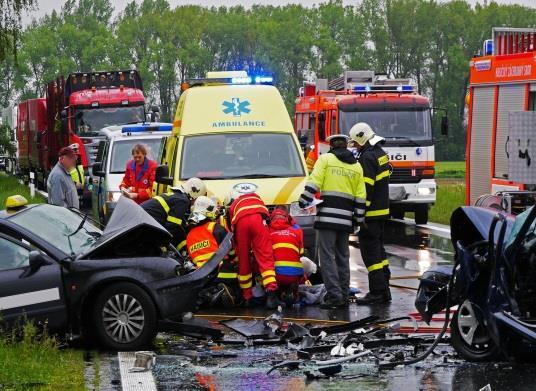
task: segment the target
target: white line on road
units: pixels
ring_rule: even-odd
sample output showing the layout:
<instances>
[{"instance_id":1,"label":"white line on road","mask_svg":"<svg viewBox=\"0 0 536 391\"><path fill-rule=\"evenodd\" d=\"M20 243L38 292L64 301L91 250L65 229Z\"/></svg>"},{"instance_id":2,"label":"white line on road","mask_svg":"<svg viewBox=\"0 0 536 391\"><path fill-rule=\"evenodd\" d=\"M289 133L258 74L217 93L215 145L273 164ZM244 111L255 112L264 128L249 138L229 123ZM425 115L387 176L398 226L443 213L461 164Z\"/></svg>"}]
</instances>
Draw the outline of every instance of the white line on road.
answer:
<instances>
[{"instance_id":1,"label":"white line on road","mask_svg":"<svg viewBox=\"0 0 536 391\"><path fill-rule=\"evenodd\" d=\"M48 193L42 190L36 190L37 192L38 193L45 198L48 199Z\"/></svg>"},{"instance_id":2,"label":"white line on road","mask_svg":"<svg viewBox=\"0 0 536 391\"><path fill-rule=\"evenodd\" d=\"M118 361L119 361L122 390L127 391L156 391L157 389L155 381L151 370L140 372L129 372L130 368L134 367L135 359L135 352L118 352Z\"/></svg>"}]
</instances>

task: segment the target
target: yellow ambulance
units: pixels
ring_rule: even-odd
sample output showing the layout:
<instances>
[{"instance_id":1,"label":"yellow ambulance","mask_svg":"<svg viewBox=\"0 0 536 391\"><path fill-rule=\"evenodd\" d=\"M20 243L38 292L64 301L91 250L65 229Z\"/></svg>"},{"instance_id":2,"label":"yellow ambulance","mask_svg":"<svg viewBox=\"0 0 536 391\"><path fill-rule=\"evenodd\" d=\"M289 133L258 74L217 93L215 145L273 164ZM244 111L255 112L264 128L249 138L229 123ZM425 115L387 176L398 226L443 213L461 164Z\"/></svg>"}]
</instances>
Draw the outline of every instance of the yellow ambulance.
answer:
<instances>
[{"instance_id":1,"label":"yellow ambulance","mask_svg":"<svg viewBox=\"0 0 536 391\"><path fill-rule=\"evenodd\" d=\"M264 76L249 76L243 71L229 72L209 72L206 78L191 80L183 86L173 125L172 135L167 137L163 150L161 165L157 170L156 193L163 193L168 185L181 183L192 177L199 177L206 183L209 195L223 200L233 189L239 192L256 192L270 208L277 205L288 205L298 200L306 181L306 165L286 107L280 93L272 84L272 78ZM314 246L313 213L292 208L293 216L304 231L306 249L312 251Z\"/></svg>"}]
</instances>

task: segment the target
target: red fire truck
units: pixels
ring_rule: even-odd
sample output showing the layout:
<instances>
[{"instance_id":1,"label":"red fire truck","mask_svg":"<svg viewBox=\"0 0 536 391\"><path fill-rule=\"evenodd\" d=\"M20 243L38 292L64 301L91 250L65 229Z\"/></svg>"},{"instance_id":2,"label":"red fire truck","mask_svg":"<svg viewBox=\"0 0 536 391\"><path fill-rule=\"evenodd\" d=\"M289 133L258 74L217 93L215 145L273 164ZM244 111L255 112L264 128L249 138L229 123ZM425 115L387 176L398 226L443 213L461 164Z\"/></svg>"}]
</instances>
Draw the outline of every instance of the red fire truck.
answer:
<instances>
[{"instance_id":1,"label":"red fire truck","mask_svg":"<svg viewBox=\"0 0 536 391\"><path fill-rule=\"evenodd\" d=\"M486 40L481 55L472 59L470 63L470 82L467 100L468 106L466 160L466 204L473 204L500 207L512 212L535 201L532 191L536 190L536 85L536 29L528 28L492 28L492 39Z\"/></svg>"},{"instance_id":2,"label":"red fire truck","mask_svg":"<svg viewBox=\"0 0 536 391\"><path fill-rule=\"evenodd\" d=\"M346 71L342 77L333 80L319 79L314 83L305 85L296 100L295 121L295 128L307 155L307 166L311 169L319 154L329 151L329 144L325 141L328 136L334 134L348 134L352 126L359 122L367 122L380 135L386 139L384 147L389 156L393 171L390 178L391 215L396 218L403 218L406 211L414 211L417 224L427 224L429 207L435 203L436 194L434 146L432 136L431 106L428 99L416 93L414 85L407 79L394 79L368 71ZM442 127L447 127L447 121L445 117Z\"/></svg>"},{"instance_id":3,"label":"red fire truck","mask_svg":"<svg viewBox=\"0 0 536 391\"><path fill-rule=\"evenodd\" d=\"M75 143L79 144L82 165L86 168L92 164L98 147L98 141L103 137L99 135L99 130L109 125L145 121L145 101L140 74L134 70L122 71L74 73L65 78L61 76L48 84L46 98L34 99L21 102L18 106L17 133L19 148L19 168L24 177L31 171L36 173L37 184L41 186L45 185L47 175L57 161L58 152L62 147Z\"/></svg>"}]
</instances>

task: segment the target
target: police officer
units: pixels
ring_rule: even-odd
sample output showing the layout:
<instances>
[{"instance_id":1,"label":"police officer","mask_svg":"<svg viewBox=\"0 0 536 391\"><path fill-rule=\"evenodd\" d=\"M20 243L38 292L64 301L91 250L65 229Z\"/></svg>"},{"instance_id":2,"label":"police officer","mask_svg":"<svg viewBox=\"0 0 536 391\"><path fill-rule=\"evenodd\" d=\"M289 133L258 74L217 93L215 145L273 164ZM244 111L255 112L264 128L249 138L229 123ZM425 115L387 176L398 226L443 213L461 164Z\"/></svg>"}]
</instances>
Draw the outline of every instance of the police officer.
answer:
<instances>
[{"instance_id":1,"label":"police officer","mask_svg":"<svg viewBox=\"0 0 536 391\"><path fill-rule=\"evenodd\" d=\"M355 225L361 224L364 218L366 194L362 168L352 153L347 149L348 135L332 135L326 139L330 144L330 151L319 156L304 191L299 200L299 204L302 209L312 203L316 193L320 192L320 198L323 202L318 207L314 225L317 230L320 264L323 278L327 293L320 307L326 309L344 308L348 306L348 296L350 279L349 256L349 235L354 232Z\"/></svg>"},{"instance_id":2,"label":"police officer","mask_svg":"<svg viewBox=\"0 0 536 391\"><path fill-rule=\"evenodd\" d=\"M366 186L366 204L365 223L359 231L359 239L361 254L368 271L369 291L364 297L358 298L357 303L365 305L379 303L383 303L391 301L389 282L390 275L389 264L384 247L384 228L385 222L389 217L389 179L390 171L389 158L380 145L385 141L383 137L378 136L368 124L362 122L354 125L350 131L350 138L356 142L359 153L358 159L363 169Z\"/></svg>"},{"instance_id":3,"label":"police officer","mask_svg":"<svg viewBox=\"0 0 536 391\"><path fill-rule=\"evenodd\" d=\"M172 234L172 242L180 252L186 251L186 219L190 212L190 206L199 196L203 196L207 194L206 186L202 180L194 177L187 180L184 184L170 188L171 192L154 197L142 203L141 207L158 222Z\"/></svg>"}]
</instances>

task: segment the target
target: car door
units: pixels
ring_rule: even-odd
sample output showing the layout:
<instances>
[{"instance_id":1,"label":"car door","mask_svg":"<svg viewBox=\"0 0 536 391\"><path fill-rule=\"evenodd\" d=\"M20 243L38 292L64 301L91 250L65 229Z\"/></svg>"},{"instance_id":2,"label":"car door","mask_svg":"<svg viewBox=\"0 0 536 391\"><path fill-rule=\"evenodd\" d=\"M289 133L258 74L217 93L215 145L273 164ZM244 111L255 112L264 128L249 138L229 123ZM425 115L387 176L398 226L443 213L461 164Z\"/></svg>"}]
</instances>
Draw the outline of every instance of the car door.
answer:
<instances>
[{"instance_id":1,"label":"car door","mask_svg":"<svg viewBox=\"0 0 536 391\"><path fill-rule=\"evenodd\" d=\"M42 266L33 270L30 266L30 254L32 250L29 244L4 234L0 234L0 313L3 320L10 323L24 316L37 322L48 322L49 329L54 330L63 328L67 321L67 310L65 302L65 296L62 278L61 266L54 260L43 253L44 262Z\"/></svg>"},{"instance_id":2,"label":"car door","mask_svg":"<svg viewBox=\"0 0 536 391\"><path fill-rule=\"evenodd\" d=\"M93 215L96 219L100 221L104 221L104 217L103 208L107 198L106 189L105 178L100 177L93 175L92 178L92 203ZM101 163L102 170L106 172L106 154L108 147L109 140L100 141L97 152L96 161Z\"/></svg>"}]
</instances>

